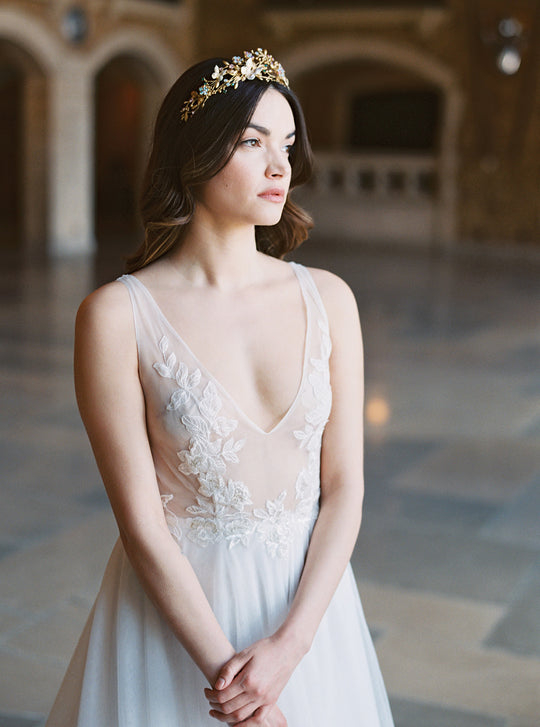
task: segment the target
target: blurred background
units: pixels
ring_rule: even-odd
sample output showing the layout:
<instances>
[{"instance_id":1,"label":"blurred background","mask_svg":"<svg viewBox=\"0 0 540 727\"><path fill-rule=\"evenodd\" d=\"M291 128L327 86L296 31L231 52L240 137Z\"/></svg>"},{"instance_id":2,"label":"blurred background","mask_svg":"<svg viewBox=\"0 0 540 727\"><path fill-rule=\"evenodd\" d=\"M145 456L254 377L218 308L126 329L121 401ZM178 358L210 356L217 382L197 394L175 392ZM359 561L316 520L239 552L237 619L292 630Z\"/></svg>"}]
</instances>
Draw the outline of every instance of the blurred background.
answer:
<instances>
[{"instance_id":1,"label":"blurred background","mask_svg":"<svg viewBox=\"0 0 540 727\"><path fill-rule=\"evenodd\" d=\"M91 289L123 272L123 258L142 238L136 201L155 113L163 94L182 71L200 59L263 46L280 60L303 105L317 159L313 182L294 194L315 217L316 229L294 258L305 264L330 268L347 280L358 298L366 349L366 498L364 522L353 560L398 727L537 727L540 710L540 108L540 3L536 0L84 0L2 0L0 7L0 394L0 727L42 725L92 602L116 532L77 412L72 389L72 328L78 303Z\"/></svg>"}]
</instances>

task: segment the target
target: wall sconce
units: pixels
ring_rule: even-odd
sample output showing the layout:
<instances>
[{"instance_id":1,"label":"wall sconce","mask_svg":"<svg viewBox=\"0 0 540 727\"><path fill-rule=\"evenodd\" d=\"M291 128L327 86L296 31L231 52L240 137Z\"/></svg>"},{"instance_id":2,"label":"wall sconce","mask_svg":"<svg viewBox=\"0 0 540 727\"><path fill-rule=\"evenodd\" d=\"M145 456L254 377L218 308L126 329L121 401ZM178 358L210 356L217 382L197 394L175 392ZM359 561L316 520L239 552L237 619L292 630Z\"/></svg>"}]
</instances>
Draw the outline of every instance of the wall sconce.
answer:
<instances>
[{"instance_id":1,"label":"wall sconce","mask_svg":"<svg viewBox=\"0 0 540 727\"><path fill-rule=\"evenodd\" d=\"M61 31L66 40L75 45L83 43L87 36L88 32L88 19L85 9L75 5L68 8L63 15L61 19Z\"/></svg>"},{"instance_id":2,"label":"wall sconce","mask_svg":"<svg viewBox=\"0 0 540 727\"><path fill-rule=\"evenodd\" d=\"M488 43L495 45L497 47L496 58L496 65L499 71L505 75L510 76L514 75L519 71L522 61L522 52L525 46L525 41L522 24L514 18L508 17L500 20L498 24L497 35L489 39Z\"/></svg>"}]
</instances>

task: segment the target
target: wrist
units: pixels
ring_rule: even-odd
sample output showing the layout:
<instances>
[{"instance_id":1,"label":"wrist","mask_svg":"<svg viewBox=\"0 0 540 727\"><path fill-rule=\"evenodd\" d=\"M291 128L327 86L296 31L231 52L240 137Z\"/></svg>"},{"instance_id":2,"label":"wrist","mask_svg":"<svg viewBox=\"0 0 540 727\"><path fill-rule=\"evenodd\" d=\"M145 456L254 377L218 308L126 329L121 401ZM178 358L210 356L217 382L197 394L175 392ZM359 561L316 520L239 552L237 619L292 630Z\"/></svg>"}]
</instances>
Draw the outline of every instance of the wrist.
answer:
<instances>
[{"instance_id":1,"label":"wrist","mask_svg":"<svg viewBox=\"0 0 540 727\"><path fill-rule=\"evenodd\" d=\"M297 624L291 623L286 621L276 632L274 636L282 648L292 654L298 662L308 653L311 647L313 636L309 634L307 630L298 626Z\"/></svg>"}]
</instances>

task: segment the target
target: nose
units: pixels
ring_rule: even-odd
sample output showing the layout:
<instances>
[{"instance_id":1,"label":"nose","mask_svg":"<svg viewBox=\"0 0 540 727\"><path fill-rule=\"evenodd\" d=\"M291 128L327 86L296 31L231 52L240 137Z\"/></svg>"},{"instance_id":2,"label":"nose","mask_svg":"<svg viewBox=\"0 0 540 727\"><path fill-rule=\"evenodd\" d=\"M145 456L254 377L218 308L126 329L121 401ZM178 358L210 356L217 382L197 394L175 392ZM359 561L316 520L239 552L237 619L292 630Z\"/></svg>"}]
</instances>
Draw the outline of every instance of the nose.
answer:
<instances>
[{"instance_id":1,"label":"nose","mask_svg":"<svg viewBox=\"0 0 540 727\"><path fill-rule=\"evenodd\" d=\"M286 176L290 173L290 166L288 157L281 148L279 151L274 151L269 154L269 157L266 172L266 176L269 178L282 178Z\"/></svg>"}]
</instances>

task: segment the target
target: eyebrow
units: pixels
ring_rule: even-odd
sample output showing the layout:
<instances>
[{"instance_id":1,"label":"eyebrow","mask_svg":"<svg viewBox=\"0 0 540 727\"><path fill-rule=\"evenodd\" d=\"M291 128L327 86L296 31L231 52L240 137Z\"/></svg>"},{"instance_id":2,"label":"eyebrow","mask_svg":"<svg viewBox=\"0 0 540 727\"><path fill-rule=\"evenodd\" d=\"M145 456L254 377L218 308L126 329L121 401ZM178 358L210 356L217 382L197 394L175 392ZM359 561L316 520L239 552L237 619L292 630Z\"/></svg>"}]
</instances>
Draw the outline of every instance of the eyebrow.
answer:
<instances>
[{"instance_id":1,"label":"eyebrow","mask_svg":"<svg viewBox=\"0 0 540 727\"><path fill-rule=\"evenodd\" d=\"M252 123L251 123L245 128L252 128L266 136L270 136L271 134L270 130L268 128ZM284 138L288 139L296 135L296 131L294 130Z\"/></svg>"}]
</instances>

